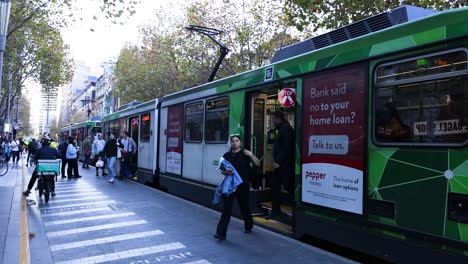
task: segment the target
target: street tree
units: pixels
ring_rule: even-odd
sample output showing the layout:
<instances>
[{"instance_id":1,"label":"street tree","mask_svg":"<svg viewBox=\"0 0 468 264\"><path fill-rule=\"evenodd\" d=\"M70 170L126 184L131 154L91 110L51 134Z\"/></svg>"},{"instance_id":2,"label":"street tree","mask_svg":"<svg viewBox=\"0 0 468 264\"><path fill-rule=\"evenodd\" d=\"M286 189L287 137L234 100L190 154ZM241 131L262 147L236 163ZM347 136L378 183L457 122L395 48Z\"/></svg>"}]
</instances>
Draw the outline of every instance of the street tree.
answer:
<instances>
[{"instance_id":1,"label":"street tree","mask_svg":"<svg viewBox=\"0 0 468 264\"><path fill-rule=\"evenodd\" d=\"M283 11L288 24L294 26L299 30L308 35L312 35L319 30L328 29L334 29L376 14L381 13L402 5L413 5L440 10L462 7L468 5L467 0L453 0L449 1L443 0L371 0L343 0L339 1L331 0L285 0Z\"/></svg>"},{"instance_id":2,"label":"street tree","mask_svg":"<svg viewBox=\"0 0 468 264\"><path fill-rule=\"evenodd\" d=\"M230 52L222 64L216 77L221 78L256 68L264 64L265 60L270 60L276 50L281 47L297 41L293 36L294 30L285 24L281 13L282 1L265 1L254 0L250 1L228 0L221 2L215 2L203 0L195 0L185 6L183 15L162 9L154 16L158 18L153 24L143 26L141 30L142 45L128 45L123 48L117 62L115 71L116 95L120 97L123 104L134 100L145 101L151 98L160 97L172 92L202 84L206 82L219 56L219 47L207 37L184 29L189 25L196 25L223 30L218 40L229 48Z\"/></svg>"}]
</instances>

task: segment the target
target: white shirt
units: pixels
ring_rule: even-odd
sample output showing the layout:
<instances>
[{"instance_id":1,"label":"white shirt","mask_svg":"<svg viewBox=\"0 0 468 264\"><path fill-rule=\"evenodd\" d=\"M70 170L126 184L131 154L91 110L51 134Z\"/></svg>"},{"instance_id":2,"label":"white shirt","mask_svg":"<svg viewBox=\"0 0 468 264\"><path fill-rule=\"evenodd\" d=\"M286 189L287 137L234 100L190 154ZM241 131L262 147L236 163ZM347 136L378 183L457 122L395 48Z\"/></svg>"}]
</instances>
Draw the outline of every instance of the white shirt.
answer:
<instances>
[{"instance_id":1,"label":"white shirt","mask_svg":"<svg viewBox=\"0 0 468 264\"><path fill-rule=\"evenodd\" d=\"M11 143L12 151L19 151L19 147L20 143L17 139L16 141L12 141Z\"/></svg>"},{"instance_id":2,"label":"white shirt","mask_svg":"<svg viewBox=\"0 0 468 264\"><path fill-rule=\"evenodd\" d=\"M106 143L104 139L100 140L98 139L93 142L93 154L98 154L104 150L104 147Z\"/></svg>"}]
</instances>

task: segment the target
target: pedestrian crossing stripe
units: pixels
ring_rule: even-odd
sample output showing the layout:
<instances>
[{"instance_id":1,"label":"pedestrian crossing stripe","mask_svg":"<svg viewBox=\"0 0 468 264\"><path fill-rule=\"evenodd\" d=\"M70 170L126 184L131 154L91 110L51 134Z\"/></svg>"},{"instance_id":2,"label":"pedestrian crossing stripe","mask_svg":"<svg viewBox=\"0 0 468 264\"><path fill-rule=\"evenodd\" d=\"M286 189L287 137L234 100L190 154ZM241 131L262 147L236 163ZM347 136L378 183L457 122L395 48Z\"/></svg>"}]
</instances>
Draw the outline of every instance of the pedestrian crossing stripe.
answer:
<instances>
[{"instance_id":1,"label":"pedestrian crossing stripe","mask_svg":"<svg viewBox=\"0 0 468 264\"><path fill-rule=\"evenodd\" d=\"M106 204L110 204L116 202L113 200L105 200L107 201L102 201L85 203L71 204L55 206L54 205L50 206L44 206L40 209L53 209L64 208L68 208L84 206L91 205Z\"/></svg>"},{"instance_id":2,"label":"pedestrian crossing stripe","mask_svg":"<svg viewBox=\"0 0 468 264\"><path fill-rule=\"evenodd\" d=\"M43 223L46 225L54 225L67 224L81 222L92 221L105 219L109 219L123 217L131 216L136 215L132 212L125 212L127 213L109 214L97 216L86 217L69 219L65 220L61 220L46 222Z\"/></svg>"},{"instance_id":3,"label":"pedestrian crossing stripe","mask_svg":"<svg viewBox=\"0 0 468 264\"><path fill-rule=\"evenodd\" d=\"M61 212L47 213L42 212L42 217L62 216L70 216L80 214L95 212L106 212L111 211L113 210L106 206L102 206L104 207L92 208L80 210L65 211Z\"/></svg>"},{"instance_id":4,"label":"pedestrian crossing stripe","mask_svg":"<svg viewBox=\"0 0 468 264\"><path fill-rule=\"evenodd\" d=\"M79 201L86 200L99 199L108 198L108 196L89 196L87 197L75 198L69 199L65 199L61 200L60 198L62 197L58 197L59 199L54 199L50 202L53 203L60 203L64 202Z\"/></svg>"},{"instance_id":5,"label":"pedestrian crossing stripe","mask_svg":"<svg viewBox=\"0 0 468 264\"><path fill-rule=\"evenodd\" d=\"M67 261L58 262L55 264L90 264L108 262L135 257L147 255L160 253L173 250L182 249L186 247L182 244L177 242L175 243L165 244L156 246L141 248L118 252L100 255L78 259Z\"/></svg>"},{"instance_id":6,"label":"pedestrian crossing stripe","mask_svg":"<svg viewBox=\"0 0 468 264\"><path fill-rule=\"evenodd\" d=\"M114 242L127 240L148 237L165 234L159 230L154 231L139 232L137 233L120 235L116 236L106 237L95 239L79 241L69 243L54 245L50 245L51 251L56 251L75 248L98 245L99 244L104 244Z\"/></svg>"},{"instance_id":7,"label":"pedestrian crossing stripe","mask_svg":"<svg viewBox=\"0 0 468 264\"><path fill-rule=\"evenodd\" d=\"M148 222L144 220L138 220L136 221L129 221L110 224L94 226L80 228L76 228L60 231L48 232L47 235L49 237L56 237L60 236L71 235L88 232L95 231L124 227L146 224Z\"/></svg>"},{"instance_id":8,"label":"pedestrian crossing stripe","mask_svg":"<svg viewBox=\"0 0 468 264\"><path fill-rule=\"evenodd\" d=\"M91 195L102 194L101 192L95 191L91 191L89 192L82 192L74 194L72 194L60 195L59 198L66 197L71 197L80 196Z\"/></svg>"}]
</instances>

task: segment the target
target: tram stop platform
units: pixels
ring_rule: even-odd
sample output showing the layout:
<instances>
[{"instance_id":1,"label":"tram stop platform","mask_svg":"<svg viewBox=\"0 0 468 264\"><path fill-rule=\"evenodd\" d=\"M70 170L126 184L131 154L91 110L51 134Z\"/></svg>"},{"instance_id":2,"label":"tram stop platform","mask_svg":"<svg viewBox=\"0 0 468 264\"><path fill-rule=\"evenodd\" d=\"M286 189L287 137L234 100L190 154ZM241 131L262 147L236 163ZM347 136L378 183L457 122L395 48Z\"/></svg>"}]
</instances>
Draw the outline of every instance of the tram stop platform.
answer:
<instances>
[{"instance_id":1,"label":"tram stop platform","mask_svg":"<svg viewBox=\"0 0 468 264\"><path fill-rule=\"evenodd\" d=\"M287 237L256 226L251 234L245 234L242 220L232 218L226 241L217 241L213 236L221 213L201 206L129 180L117 180L112 184L107 182L107 176L95 176L95 168L79 169L83 178L72 180L59 178L56 187L57 196L51 199L47 205L38 196L38 191L33 191L26 200L21 194L28 182L33 169L23 166L10 169L7 175L0 177L0 259L4 264L19 263L47 264L52 263L125 263L132 264L165 263L169 264L250 263L355 263L352 261Z\"/></svg>"}]
</instances>

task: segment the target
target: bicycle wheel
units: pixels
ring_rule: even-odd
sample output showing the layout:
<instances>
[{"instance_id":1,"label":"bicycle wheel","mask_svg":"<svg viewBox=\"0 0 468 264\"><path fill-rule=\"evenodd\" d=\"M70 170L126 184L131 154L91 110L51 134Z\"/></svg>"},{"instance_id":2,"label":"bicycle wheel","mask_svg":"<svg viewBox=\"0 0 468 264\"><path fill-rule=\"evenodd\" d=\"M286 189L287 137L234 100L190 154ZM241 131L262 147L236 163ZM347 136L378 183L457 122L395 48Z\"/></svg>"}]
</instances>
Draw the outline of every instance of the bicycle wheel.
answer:
<instances>
[{"instance_id":1,"label":"bicycle wheel","mask_svg":"<svg viewBox=\"0 0 468 264\"><path fill-rule=\"evenodd\" d=\"M0 177L5 175L8 171L8 163L3 160L0 160Z\"/></svg>"}]
</instances>

